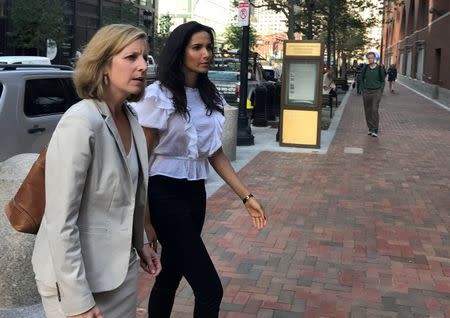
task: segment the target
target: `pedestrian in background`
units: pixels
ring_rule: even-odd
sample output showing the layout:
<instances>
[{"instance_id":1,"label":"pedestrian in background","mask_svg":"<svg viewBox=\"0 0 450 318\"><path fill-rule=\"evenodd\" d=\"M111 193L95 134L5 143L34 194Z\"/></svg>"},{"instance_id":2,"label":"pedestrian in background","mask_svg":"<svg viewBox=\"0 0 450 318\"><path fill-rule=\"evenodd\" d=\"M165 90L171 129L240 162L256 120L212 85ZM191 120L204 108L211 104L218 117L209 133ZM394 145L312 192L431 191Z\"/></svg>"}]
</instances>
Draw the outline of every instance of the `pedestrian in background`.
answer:
<instances>
[{"instance_id":1,"label":"pedestrian in background","mask_svg":"<svg viewBox=\"0 0 450 318\"><path fill-rule=\"evenodd\" d=\"M394 93L394 85L397 78L397 70L395 64L391 64L387 71L389 85L389 89L391 93Z\"/></svg>"},{"instance_id":2,"label":"pedestrian in background","mask_svg":"<svg viewBox=\"0 0 450 318\"><path fill-rule=\"evenodd\" d=\"M325 68L323 78L323 94L328 95L328 104L331 108L332 104L332 99L336 97L337 97L336 86L334 80L333 71Z\"/></svg>"},{"instance_id":3,"label":"pedestrian in background","mask_svg":"<svg viewBox=\"0 0 450 318\"><path fill-rule=\"evenodd\" d=\"M128 102L140 100L144 93L148 50L146 33L132 25L115 25L105 26L95 34L78 60L74 74L74 83L78 94L83 100L71 107L61 118L50 141L46 155L45 180L46 205L42 223L36 238L32 259L37 285L47 318L134 318L136 314L137 298L138 261L136 250L140 256L143 269L152 275L157 275L160 270L159 258L146 242L144 231L144 213L147 201L147 177L148 157L145 136Z\"/></svg>"},{"instance_id":4,"label":"pedestrian in background","mask_svg":"<svg viewBox=\"0 0 450 318\"><path fill-rule=\"evenodd\" d=\"M237 175L222 149L221 138L224 120L223 111L225 103L214 84L208 79L208 71L213 57L214 39L213 29L193 21L181 25L174 29L167 40L162 52L158 67L157 82L147 87L144 100L136 104L135 108L147 138L148 148L151 152L149 176L149 204L151 220L162 248L161 260L163 270L156 280L150 296L149 305L149 317L170 318L176 292L182 277L186 278L195 295L194 318L213 318L218 317L223 291L221 282L201 237L201 233L205 218L206 202L205 180L208 175L209 163L240 198L243 202L255 227L260 229L266 225L266 219L263 209Z\"/></svg>"},{"instance_id":5,"label":"pedestrian in background","mask_svg":"<svg viewBox=\"0 0 450 318\"><path fill-rule=\"evenodd\" d=\"M368 134L373 137L378 137L379 129L379 107L385 84L385 79L386 75L383 67L376 62L376 56L374 52L370 52L365 55L369 62L363 68L361 72L361 91L362 91L364 107L366 122L369 129Z\"/></svg>"}]
</instances>

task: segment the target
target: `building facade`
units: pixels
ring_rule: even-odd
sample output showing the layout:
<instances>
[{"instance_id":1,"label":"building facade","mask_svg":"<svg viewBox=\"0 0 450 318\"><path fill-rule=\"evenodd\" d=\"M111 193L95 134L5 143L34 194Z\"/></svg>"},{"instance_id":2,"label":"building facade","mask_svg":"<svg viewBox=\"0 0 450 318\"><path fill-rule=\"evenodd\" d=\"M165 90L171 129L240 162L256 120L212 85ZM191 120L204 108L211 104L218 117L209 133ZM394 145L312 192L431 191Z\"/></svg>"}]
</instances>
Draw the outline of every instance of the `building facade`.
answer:
<instances>
[{"instance_id":1,"label":"building facade","mask_svg":"<svg viewBox=\"0 0 450 318\"><path fill-rule=\"evenodd\" d=\"M396 64L400 80L427 95L439 100L448 105L450 101L450 39L449 35L450 27L450 0L407 0L401 5L392 5L386 8L384 15L383 37L382 44L382 61L387 65Z\"/></svg>"},{"instance_id":2,"label":"building facade","mask_svg":"<svg viewBox=\"0 0 450 318\"><path fill-rule=\"evenodd\" d=\"M259 6L266 2L262 0L256 0L255 4L257 8L254 9L252 19L252 25L256 30L258 34L263 36L270 35L274 35L279 33L283 33L287 32L287 20L285 15L280 12L276 12L265 7L258 7Z\"/></svg>"},{"instance_id":3,"label":"building facade","mask_svg":"<svg viewBox=\"0 0 450 318\"><path fill-rule=\"evenodd\" d=\"M156 22L157 0L60 0L63 5L66 35L64 43L58 43L58 54L52 63L59 64L71 64L73 60L100 27L107 24L114 23L129 23L140 27L146 31L149 35L150 48L153 39ZM34 55L32 50L24 50L15 46L13 36L13 24L10 17L11 7L13 0L0 0L0 54L5 55Z\"/></svg>"},{"instance_id":4,"label":"building facade","mask_svg":"<svg viewBox=\"0 0 450 318\"><path fill-rule=\"evenodd\" d=\"M218 36L222 35L226 27L232 19L232 15L238 10L233 10L232 1L230 0L172 0L168 1L160 1L158 11L158 17L168 14L172 16L175 27L185 22L194 20L198 22L209 26L213 28Z\"/></svg>"}]
</instances>

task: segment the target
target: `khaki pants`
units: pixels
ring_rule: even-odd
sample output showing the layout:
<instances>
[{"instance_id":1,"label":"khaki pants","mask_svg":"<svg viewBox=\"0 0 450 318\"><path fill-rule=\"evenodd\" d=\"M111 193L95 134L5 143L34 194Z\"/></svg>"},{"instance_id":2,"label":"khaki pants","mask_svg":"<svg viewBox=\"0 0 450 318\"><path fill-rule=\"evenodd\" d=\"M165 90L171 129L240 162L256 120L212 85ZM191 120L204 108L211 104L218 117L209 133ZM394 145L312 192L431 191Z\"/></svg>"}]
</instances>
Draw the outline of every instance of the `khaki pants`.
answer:
<instances>
[{"instance_id":1,"label":"khaki pants","mask_svg":"<svg viewBox=\"0 0 450 318\"><path fill-rule=\"evenodd\" d=\"M138 270L138 258L134 250L130 260L128 272L124 282L115 290L93 294L96 303L106 318L136 318L137 296ZM67 318L63 313L58 300L56 288L43 285L42 282L37 281L38 290L41 296L43 306L47 318Z\"/></svg>"},{"instance_id":2,"label":"khaki pants","mask_svg":"<svg viewBox=\"0 0 450 318\"><path fill-rule=\"evenodd\" d=\"M363 93L363 100L366 120L368 128L372 130L378 130L379 124L379 105L381 100L382 92L381 90L365 90Z\"/></svg>"}]
</instances>

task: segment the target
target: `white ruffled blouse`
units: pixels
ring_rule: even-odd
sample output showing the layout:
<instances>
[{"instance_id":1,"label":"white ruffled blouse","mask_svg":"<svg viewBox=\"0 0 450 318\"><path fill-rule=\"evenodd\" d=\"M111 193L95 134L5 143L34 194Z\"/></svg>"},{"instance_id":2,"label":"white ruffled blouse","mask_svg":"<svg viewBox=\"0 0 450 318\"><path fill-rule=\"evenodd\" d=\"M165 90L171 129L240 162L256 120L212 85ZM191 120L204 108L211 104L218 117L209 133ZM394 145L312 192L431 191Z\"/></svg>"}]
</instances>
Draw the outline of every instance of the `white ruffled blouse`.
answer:
<instances>
[{"instance_id":1,"label":"white ruffled blouse","mask_svg":"<svg viewBox=\"0 0 450 318\"><path fill-rule=\"evenodd\" d=\"M207 178L209 170L208 157L212 156L222 146L221 139L225 117L217 111L208 116L206 106L200 96L198 89L186 88L187 105L190 116L185 118L175 112L171 92L162 86L158 81L146 88L143 100L133 105L138 115L139 122L143 127L159 129L159 139L153 149L149 167L149 176L162 175L178 179L199 180ZM220 106L225 105L225 100Z\"/></svg>"}]
</instances>

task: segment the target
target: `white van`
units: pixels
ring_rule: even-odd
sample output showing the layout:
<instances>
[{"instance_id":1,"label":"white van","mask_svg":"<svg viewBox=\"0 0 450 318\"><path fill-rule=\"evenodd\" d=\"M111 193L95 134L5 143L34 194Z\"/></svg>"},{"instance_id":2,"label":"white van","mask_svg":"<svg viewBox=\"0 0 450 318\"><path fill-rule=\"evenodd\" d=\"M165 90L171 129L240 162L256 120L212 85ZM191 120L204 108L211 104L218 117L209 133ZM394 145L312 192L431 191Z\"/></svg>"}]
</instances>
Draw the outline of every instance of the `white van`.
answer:
<instances>
[{"instance_id":1,"label":"white van","mask_svg":"<svg viewBox=\"0 0 450 318\"><path fill-rule=\"evenodd\" d=\"M46 57L38 56L0 56L0 64L33 64L46 65L50 65L51 63L50 59Z\"/></svg>"}]
</instances>

